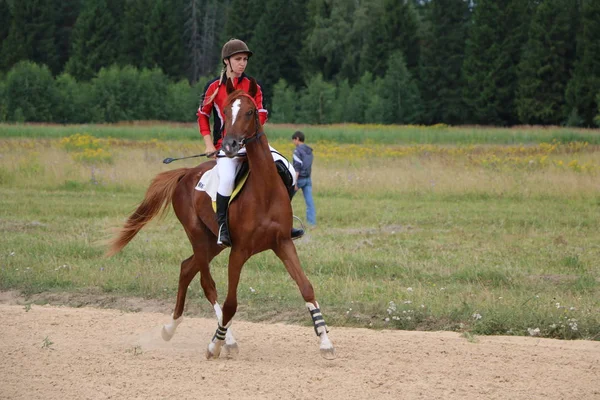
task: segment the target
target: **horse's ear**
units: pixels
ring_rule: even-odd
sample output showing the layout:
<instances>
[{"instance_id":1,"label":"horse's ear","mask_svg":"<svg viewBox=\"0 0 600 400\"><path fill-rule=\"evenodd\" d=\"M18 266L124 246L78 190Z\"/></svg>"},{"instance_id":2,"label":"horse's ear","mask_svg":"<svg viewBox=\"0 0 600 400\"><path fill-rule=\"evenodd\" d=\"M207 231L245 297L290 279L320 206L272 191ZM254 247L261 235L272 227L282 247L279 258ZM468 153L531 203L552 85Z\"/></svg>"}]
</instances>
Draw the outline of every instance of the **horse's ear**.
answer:
<instances>
[{"instance_id":1,"label":"horse's ear","mask_svg":"<svg viewBox=\"0 0 600 400\"><path fill-rule=\"evenodd\" d=\"M231 94L235 90L232 79L228 78L227 77L226 86L226 90L227 94Z\"/></svg>"},{"instance_id":2,"label":"horse's ear","mask_svg":"<svg viewBox=\"0 0 600 400\"><path fill-rule=\"evenodd\" d=\"M250 78L250 84L248 92L249 95L254 98L256 95L258 91L258 85L255 79L254 78Z\"/></svg>"}]
</instances>

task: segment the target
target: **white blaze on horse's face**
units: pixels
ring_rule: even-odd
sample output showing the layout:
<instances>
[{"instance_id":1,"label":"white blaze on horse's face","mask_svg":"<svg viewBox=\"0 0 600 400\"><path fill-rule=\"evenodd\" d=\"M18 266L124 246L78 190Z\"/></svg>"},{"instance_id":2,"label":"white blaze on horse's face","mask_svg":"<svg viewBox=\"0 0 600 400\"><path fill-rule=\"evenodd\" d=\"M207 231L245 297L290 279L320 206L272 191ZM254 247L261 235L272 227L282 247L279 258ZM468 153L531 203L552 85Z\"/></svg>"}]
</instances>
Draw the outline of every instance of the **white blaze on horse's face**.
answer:
<instances>
[{"instance_id":1,"label":"white blaze on horse's face","mask_svg":"<svg viewBox=\"0 0 600 400\"><path fill-rule=\"evenodd\" d=\"M241 106L241 101L240 99L236 99L232 105L232 121L231 125L233 126L235 124L237 116Z\"/></svg>"}]
</instances>

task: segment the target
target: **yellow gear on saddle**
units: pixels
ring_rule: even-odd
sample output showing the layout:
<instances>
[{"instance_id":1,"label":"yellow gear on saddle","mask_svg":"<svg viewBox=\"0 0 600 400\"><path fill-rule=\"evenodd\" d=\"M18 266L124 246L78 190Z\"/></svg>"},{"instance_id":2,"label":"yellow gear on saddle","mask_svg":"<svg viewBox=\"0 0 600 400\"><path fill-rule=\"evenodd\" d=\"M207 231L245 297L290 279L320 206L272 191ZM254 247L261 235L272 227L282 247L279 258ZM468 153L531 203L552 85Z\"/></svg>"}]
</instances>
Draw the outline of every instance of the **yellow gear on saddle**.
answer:
<instances>
[{"instance_id":1,"label":"yellow gear on saddle","mask_svg":"<svg viewBox=\"0 0 600 400\"><path fill-rule=\"evenodd\" d=\"M230 198L229 203L230 205L233 200L239 193L243 187L249 175L249 170L247 170L244 174L239 180L239 181L235 187ZM216 213L216 201L212 201L213 212L214 210Z\"/></svg>"}]
</instances>

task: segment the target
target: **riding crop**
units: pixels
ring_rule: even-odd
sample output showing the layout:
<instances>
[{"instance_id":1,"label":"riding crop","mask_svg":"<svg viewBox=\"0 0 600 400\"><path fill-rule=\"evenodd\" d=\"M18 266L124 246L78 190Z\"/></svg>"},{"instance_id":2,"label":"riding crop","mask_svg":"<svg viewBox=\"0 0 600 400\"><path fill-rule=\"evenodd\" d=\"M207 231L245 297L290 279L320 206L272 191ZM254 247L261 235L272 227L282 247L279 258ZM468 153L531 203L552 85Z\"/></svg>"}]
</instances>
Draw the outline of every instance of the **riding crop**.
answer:
<instances>
[{"instance_id":1,"label":"riding crop","mask_svg":"<svg viewBox=\"0 0 600 400\"><path fill-rule=\"evenodd\" d=\"M163 161L164 164L168 164L174 161L191 158L202 157L206 156L207 157L213 156L213 155L217 153L217 151L214 152L206 153L195 155L178 158L165 158Z\"/></svg>"}]
</instances>

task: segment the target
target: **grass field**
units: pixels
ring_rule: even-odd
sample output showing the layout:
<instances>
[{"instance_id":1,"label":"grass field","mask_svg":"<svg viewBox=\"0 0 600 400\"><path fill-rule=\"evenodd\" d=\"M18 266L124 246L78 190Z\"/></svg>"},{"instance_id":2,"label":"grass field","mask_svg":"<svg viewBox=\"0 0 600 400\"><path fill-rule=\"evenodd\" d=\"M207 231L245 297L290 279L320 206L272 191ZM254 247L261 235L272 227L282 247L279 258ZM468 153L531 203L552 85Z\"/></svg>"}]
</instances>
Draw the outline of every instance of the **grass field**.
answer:
<instances>
[{"instance_id":1,"label":"grass field","mask_svg":"<svg viewBox=\"0 0 600 400\"><path fill-rule=\"evenodd\" d=\"M316 153L313 181L319 224L296 244L305 270L312 282L329 324L381 328L464 331L473 334L539 335L547 337L600 339L600 131L547 128L486 129L482 128L341 126L323 127L271 126L266 130L273 145L286 156L293 150L289 137L296 128L305 131ZM180 262L192 253L184 233L173 213L147 227L117 257L102 258L104 249L97 244L111 228L119 226L142 198L153 175L172 168L195 165L201 158L163 165L161 159L203 152L194 125L144 125L60 127L56 126L0 125L0 290L17 289L27 293L64 291L175 300ZM259 254L246 263L239 290L240 318L310 323L298 290L274 254ZM189 290L189 309L210 316L211 310L196 279ZM213 272L222 300L226 289L226 251L213 262ZM304 219L304 205L300 195L293 202L295 214Z\"/></svg>"}]
</instances>

